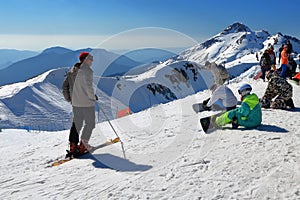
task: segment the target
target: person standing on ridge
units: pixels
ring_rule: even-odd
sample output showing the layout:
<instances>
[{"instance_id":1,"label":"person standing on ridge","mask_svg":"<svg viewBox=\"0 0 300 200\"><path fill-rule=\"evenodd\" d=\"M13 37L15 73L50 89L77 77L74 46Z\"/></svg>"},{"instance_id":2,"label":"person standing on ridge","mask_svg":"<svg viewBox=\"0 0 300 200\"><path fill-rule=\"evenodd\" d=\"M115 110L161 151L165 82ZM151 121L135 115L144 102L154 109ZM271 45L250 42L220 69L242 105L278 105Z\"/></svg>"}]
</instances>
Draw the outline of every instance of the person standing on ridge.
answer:
<instances>
[{"instance_id":1,"label":"person standing on ridge","mask_svg":"<svg viewBox=\"0 0 300 200\"><path fill-rule=\"evenodd\" d=\"M72 96L73 88L76 77L81 65L82 65L82 61L78 62L70 69L66 75L62 85L62 92L64 97L66 101L72 104ZM70 147L69 152L70 155L67 155L67 157L70 157L72 155L76 154L77 146L77 145L79 142L79 137L78 132L76 129L74 122L72 118L72 125L70 129L69 138L69 143Z\"/></svg>"},{"instance_id":2,"label":"person standing on ridge","mask_svg":"<svg viewBox=\"0 0 300 200\"><path fill-rule=\"evenodd\" d=\"M274 51L274 47L271 45L268 50L268 52L270 60L271 69L274 70L276 70L276 56Z\"/></svg>"},{"instance_id":3,"label":"person standing on ridge","mask_svg":"<svg viewBox=\"0 0 300 200\"><path fill-rule=\"evenodd\" d=\"M290 40L288 40L286 41L287 49L287 53L290 54L293 52L293 47L291 43L290 44Z\"/></svg>"},{"instance_id":4,"label":"person standing on ridge","mask_svg":"<svg viewBox=\"0 0 300 200\"><path fill-rule=\"evenodd\" d=\"M287 66L289 62L288 60L289 58L289 54L287 53L288 47L287 45L284 45L284 47L281 53L281 64L280 71L281 69L280 77L285 78L286 76Z\"/></svg>"},{"instance_id":5,"label":"person standing on ridge","mask_svg":"<svg viewBox=\"0 0 300 200\"><path fill-rule=\"evenodd\" d=\"M264 79L262 80L265 81L265 76L266 72L270 70L271 68L271 66L270 57L267 49L266 49L263 54L260 60L260 62L261 70L262 74L260 78Z\"/></svg>"},{"instance_id":6,"label":"person standing on ridge","mask_svg":"<svg viewBox=\"0 0 300 200\"><path fill-rule=\"evenodd\" d=\"M79 149L80 154L87 152L92 150L92 148L88 143L91 136L92 132L95 127L95 107L94 103L98 99L94 92L93 83L93 71L91 68L93 60L93 56L87 52L82 52L79 57L80 59L81 65L75 80L73 88L72 97L72 107L74 116L73 120L75 124L75 127L78 132L79 133L83 127L81 136L81 140L79 146L75 143L71 143L70 146L74 146L75 149ZM83 126L84 121L84 128Z\"/></svg>"},{"instance_id":7,"label":"person standing on ridge","mask_svg":"<svg viewBox=\"0 0 300 200\"><path fill-rule=\"evenodd\" d=\"M279 54L278 56L279 60L278 62L280 65L281 61L281 52L282 52L284 48L284 44L282 44L282 45L279 49Z\"/></svg>"}]
</instances>

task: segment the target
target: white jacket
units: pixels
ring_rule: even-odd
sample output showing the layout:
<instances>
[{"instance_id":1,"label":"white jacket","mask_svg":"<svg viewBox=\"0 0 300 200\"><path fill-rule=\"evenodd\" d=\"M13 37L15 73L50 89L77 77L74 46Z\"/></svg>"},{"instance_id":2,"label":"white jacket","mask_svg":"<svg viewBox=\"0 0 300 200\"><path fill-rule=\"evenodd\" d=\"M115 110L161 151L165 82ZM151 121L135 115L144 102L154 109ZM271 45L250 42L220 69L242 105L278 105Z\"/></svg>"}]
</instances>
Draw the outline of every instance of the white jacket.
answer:
<instances>
[{"instance_id":1,"label":"white jacket","mask_svg":"<svg viewBox=\"0 0 300 200\"><path fill-rule=\"evenodd\" d=\"M93 71L88 65L84 64L82 64L80 69L79 70L73 87L72 98L72 106L79 107L93 107L96 99L93 86Z\"/></svg>"},{"instance_id":2,"label":"white jacket","mask_svg":"<svg viewBox=\"0 0 300 200\"><path fill-rule=\"evenodd\" d=\"M219 85L213 92L211 97L207 105L209 107L216 103L217 101L221 101L222 105L225 107L232 107L237 105L237 99L231 90L227 86L223 85Z\"/></svg>"}]
</instances>

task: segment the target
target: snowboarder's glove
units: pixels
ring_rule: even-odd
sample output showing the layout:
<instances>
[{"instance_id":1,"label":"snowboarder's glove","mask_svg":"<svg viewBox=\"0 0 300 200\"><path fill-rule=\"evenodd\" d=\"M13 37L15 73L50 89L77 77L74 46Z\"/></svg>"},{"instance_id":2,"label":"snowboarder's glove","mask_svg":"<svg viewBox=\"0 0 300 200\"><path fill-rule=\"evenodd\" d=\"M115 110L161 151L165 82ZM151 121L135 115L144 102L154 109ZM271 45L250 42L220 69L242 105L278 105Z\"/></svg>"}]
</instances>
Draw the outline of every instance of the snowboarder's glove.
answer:
<instances>
[{"instance_id":1,"label":"snowboarder's glove","mask_svg":"<svg viewBox=\"0 0 300 200\"><path fill-rule=\"evenodd\" d=\"M211 107L208 107L207 104L209 102L210 98L207 99L202 102L202 106L204 110L210 111L211 109Z\"/></svg>"},{"instance_id":2,"label":"snowboarder's glove","mask_svg":"<svg viewBox=\"0 0 300 200\"><path fill-rule=\"evenodd\" d=\"M98 101L98 97L95 93L95 100Z\"/></svg>"},{"instance_id":3,"label":"snowboarder's glove","mask_svg":"<svg viewBox=\"0 0 300 200\"><path fill-rule=\"evenodd\" d=\"M204 110L209 111L211 110L211 107L209 107L205 104L202 105L202 106Z\"/></svg>"},{"instance_id":4,"label":"snowboarder's glove","mask_svg":"<svg viewBox=\"0 0 300 200\"><path fill-rule=\"evenodd\" d=\"M206 106L210 99L209 97L208 99L207 99L202 102L204 106L205 105Z\"/></svg>"}]
</instances>

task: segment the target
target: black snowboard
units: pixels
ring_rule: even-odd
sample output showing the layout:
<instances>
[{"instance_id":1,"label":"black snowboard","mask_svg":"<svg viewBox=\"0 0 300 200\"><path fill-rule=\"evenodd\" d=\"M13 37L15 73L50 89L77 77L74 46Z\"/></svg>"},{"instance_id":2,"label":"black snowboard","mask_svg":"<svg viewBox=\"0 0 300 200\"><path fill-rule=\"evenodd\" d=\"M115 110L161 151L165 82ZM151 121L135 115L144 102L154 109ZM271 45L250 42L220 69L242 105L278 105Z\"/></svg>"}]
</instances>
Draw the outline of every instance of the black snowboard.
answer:
<instances>
[{"instance_id":1,"label":"black snowboard","mask_svg":"<svg viewBox=\"0 0 300 200\"><path fill-rule=\"evenodd\" d=\"M203 106L203 103L197 103L192 105L194 111L197 113L205 111L222 111L225 109L216 104L214 104L210 107L207 107L206 110Z\"/></svg>"},{"instance_id":2,"label":"black snowboard","mask_svg":"<svg viewBox=\"0 0 300 200\"><path fill-rule=\"evenodd\" d=\"M201 112L205 110L203 107L203 103L197 103L192 105L193 109L196 113Z\"/></svg>"},{"instance_id":3,"label":"black snowboard","mask_svg":"<svg viewBox=\"0 0 300 200\"><path fill-rule=\"evenodd\" d=\"M225 112L220 112L222 113L217 113L217 114L206 117L200 119L200 123L202 128L205 133L209 133L217 129L219 129L222 127L217 126L216 122L216 118L224 113Z\"/></svg>"}]
</instances>

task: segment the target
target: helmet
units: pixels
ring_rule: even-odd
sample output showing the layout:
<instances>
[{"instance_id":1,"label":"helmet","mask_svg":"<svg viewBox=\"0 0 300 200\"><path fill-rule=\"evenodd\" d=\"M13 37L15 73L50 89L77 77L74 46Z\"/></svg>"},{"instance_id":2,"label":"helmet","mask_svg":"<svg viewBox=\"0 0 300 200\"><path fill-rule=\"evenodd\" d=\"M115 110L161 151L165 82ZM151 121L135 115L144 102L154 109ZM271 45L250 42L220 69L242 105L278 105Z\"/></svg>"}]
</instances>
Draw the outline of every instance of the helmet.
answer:
<instances>
[{"instance_id":1,"label":"helmet","mask_svg":"<svg viewBox=\"0 0 300 200\"><path fill-rule=\"evenodd\" d=\"M250 93L252 90L252 89L251 85L247 84L243 84L243 86L242 84L238 90L238 93L243 96Z\"/></svg>"}]
</instances>

